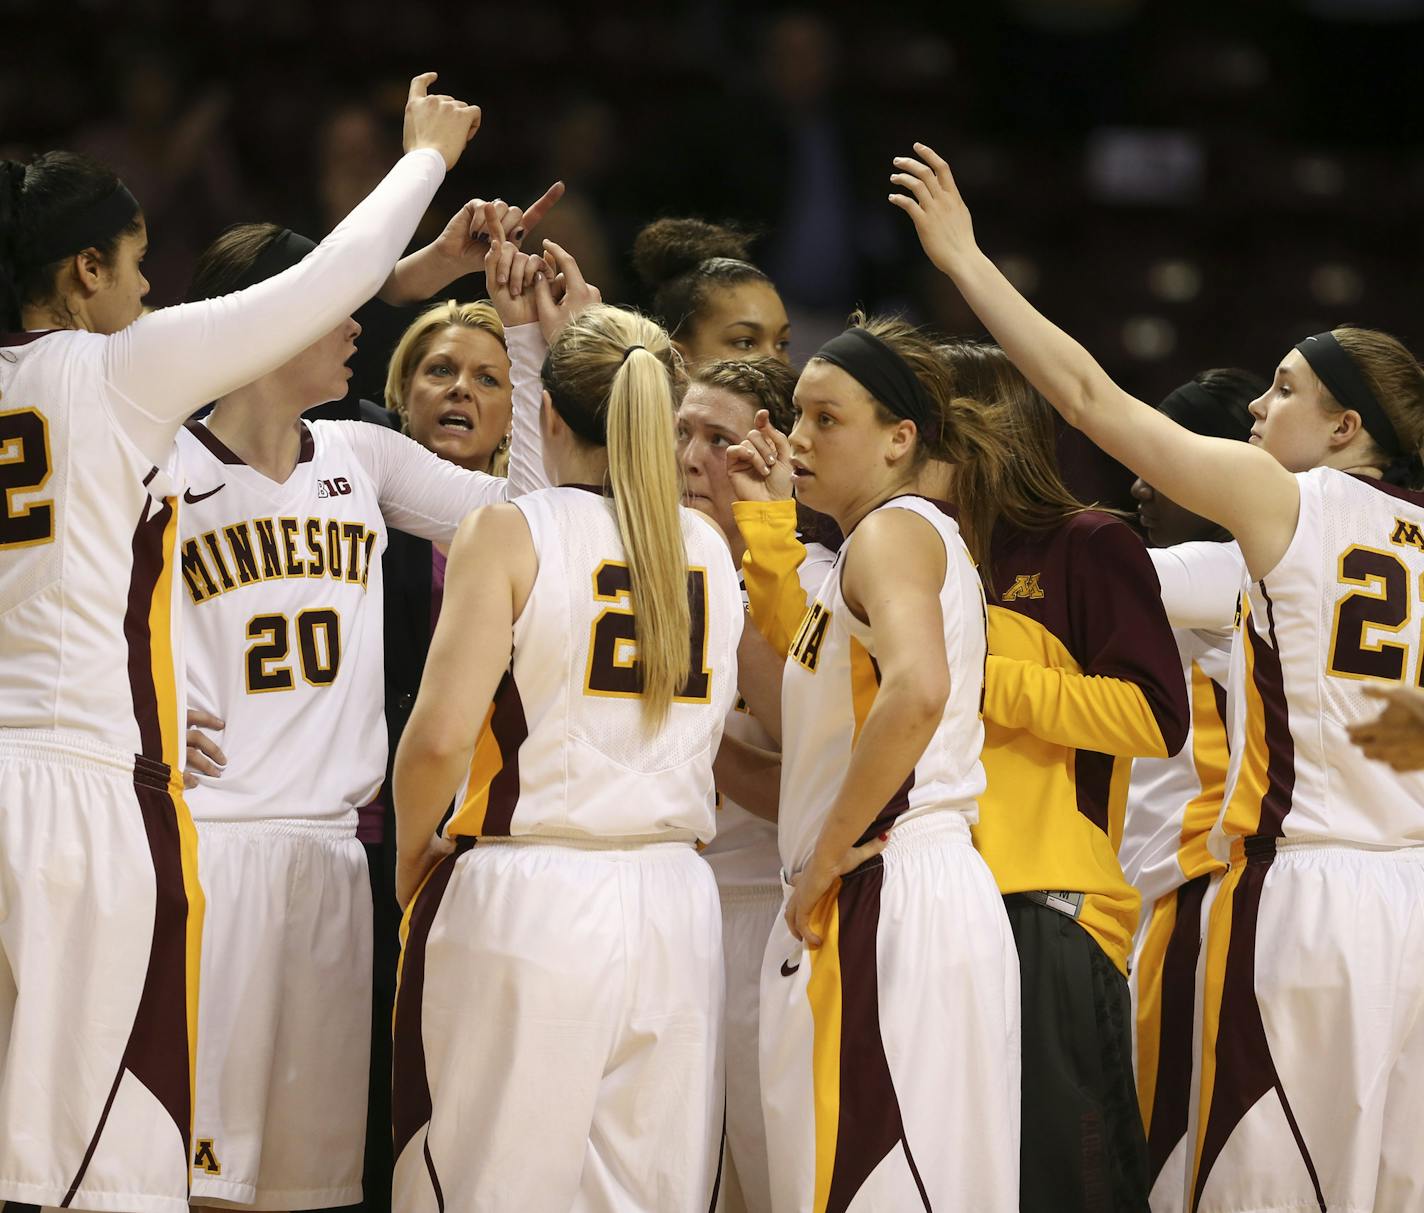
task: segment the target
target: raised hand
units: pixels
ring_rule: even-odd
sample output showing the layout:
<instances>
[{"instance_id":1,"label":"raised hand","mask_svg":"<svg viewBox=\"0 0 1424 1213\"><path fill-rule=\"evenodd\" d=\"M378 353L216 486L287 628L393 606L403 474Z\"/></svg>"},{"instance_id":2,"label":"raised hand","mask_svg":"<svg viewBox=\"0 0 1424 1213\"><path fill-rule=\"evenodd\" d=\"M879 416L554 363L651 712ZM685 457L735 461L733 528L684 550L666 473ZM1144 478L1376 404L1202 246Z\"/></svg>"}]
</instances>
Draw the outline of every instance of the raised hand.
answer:
<instances>
[{"instance_id":1,"label":"raised hand","mask_svg":"<svg viewBox=\"0 0 1424 1213\"><path fill-rule=\"evenodd\" d=\"M486 203L482 221L489 240L483 263L486 277L486 287L491 301L506 328L540 321L535 285L549 272L543 257L522 253L514 241L507 238L495 206Z\"/></svg>"},{"instance_id":2,"label":"raised hand","mask_svg":"<svg viewBox=\"0 0 1424 1213\"><path fill-rule=\"evenodd\" d=\"M791 449L789 440L771 424L767 410L759 410L755 416L754 427L743 442L729 447L726 452L726 470L733 493L738 500L767 501L789 499L792 495L793 473L791 465Z\"/></svg>"},{"instance_id":3,"label":"raised hand","mask_svg":"<svg viewBox=\"0 0 1424 1213\"><path fill-rule=\"evenodd\" d=\"M890 178L891 182L904 189L906 193L889 195L890 202L911 216L923 248L933 264L943 272L952 276L960 263L976 250L970 214L958 190L946 161L927 145L917 142L913 146L918 158L905 156L895 157L893 163L897 170Z\"/></svg>"},{"instance_id":4,"label":"raised hand","mask_svg":"<svg viewBox=\"0 0 1424 1213\"><path fill-rule=\"evenodd\" d=\"M588 307L601 302L601 293L597 287L585 281L576 260L564 249L552 241L544 240L545 269L542 277L536 277L534 286L538 317L546 342L552 345L556 337L569 322Z\"/></svg>"},{"instance_id":5,"label":"raised hand","mask_svg":"<svg viewBox=\"0 0 1424 1213\"><path fill-rule=\"evenodd\" d=\"M428 94L429 86L438 78L435 72L427 72L412 79L404 114L403 145L406 152L429 147L440 153L448 170L454 167L467 144L479 128L482 114L478 106L468 105L444 94Z\"/></svg>"}]
</instances>

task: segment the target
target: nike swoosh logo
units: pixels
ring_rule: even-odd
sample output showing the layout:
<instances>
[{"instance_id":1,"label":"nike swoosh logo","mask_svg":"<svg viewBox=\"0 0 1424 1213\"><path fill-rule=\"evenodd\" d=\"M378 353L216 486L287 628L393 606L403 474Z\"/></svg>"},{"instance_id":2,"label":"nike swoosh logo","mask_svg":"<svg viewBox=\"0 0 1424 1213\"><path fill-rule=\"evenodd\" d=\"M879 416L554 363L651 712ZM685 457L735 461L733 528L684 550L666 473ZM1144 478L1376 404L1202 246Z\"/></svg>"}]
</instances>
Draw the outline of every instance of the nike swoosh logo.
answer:
<instances>
[{"instance_id":1,"label":"nike swoosh logo","mask_svg":"<svg viewBox=\"0 0 1424 1213\"><path fill-rule=\"evenodd\" d=\"M800 961L795 966L791 966L789 961L782 961L780 968L780 972L783 977L790 977L800 969Z\"/></svg>"},{"instance_id":2,"label":"nike swoosh logo","mask_svg":"<svg viewBox=\"0 0 1424 1213\"><path fill-rule=\"evenodd\" d=\"M184 490L183 499L187 504L196 504L215 494L225 487L225 481L215 488L206 492L199 494L194 494L191 489Z\"/></svg>"}]
</instances>

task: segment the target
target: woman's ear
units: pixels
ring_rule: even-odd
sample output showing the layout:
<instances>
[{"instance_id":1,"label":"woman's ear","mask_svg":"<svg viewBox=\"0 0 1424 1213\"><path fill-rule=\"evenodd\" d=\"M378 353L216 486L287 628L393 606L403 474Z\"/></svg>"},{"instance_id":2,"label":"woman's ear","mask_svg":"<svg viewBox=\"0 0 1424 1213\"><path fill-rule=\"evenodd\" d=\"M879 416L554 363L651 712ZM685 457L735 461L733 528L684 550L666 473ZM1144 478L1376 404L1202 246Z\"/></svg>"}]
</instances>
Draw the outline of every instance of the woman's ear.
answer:
<instances>
[{"instance_id":1,"label":"woman's ear","mask_svg":"<svg viewBox=\"0 0 1424 1213\"><path fill-rule=\"evenodd\" d=\"M97 250L90 247L74 255L66 266L66 270L72 270L75 282L86 299L91 298L102 290L110 275L109 268ZM66 275L62 270L57 284L62 292Z\"/></svg>"},{"instance_id":2,"label":"woman's ear","mask_svg":"<svg viewBox=\"0 0 1424 1213\"><path fill-rule=\"evenodd\" d=\"M1360 414L1352 409L1346 409L1336 417L1330 436L1330 445L1336 449L1340 449L1348 445L1362 429L1362 420Z\"/></svg>"}]
</instances>

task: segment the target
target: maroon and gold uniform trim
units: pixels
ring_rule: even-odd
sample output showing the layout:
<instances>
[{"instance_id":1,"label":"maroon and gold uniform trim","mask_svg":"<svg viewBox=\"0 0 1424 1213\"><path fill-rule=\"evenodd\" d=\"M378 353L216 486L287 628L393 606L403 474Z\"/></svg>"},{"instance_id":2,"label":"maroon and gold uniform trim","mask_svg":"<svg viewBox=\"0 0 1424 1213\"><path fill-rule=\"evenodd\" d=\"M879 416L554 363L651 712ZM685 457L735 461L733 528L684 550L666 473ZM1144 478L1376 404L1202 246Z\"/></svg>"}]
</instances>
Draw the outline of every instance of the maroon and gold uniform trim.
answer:
<instances>
[{"instance_id":1,"label":"maroon and gold uniform trim","mask_svg":"<svg viewBox=\"0 0 1424 1213\"><path fill-rule=\"evenodd\" d=\"M529 733L524 707L511 669L502 678L477 740L470 766L465 796L451 820L446 832L451 836L509 835L518 804L520 789L519 751Z\"/></svg>"},{"instance_id":2,"label":"maroon and gold uniform trim","mask_svg":"<svg viewBox=\"0 0 1424 1213\"><path fill-rule=\"evenodd\" d=\"M925 1211L931 1209L905 1130L881 1032L876 948L884 874L883 860L876 857L842 878L834 895L829 895L816 907L816 926L824 943L809 955L811 966L807 990L814 1025L813 1066L815 1130L815 1193L812 1213L845 1213L872 1172L896 1146L901 1146Z\"/></svg>"}]
</instances>

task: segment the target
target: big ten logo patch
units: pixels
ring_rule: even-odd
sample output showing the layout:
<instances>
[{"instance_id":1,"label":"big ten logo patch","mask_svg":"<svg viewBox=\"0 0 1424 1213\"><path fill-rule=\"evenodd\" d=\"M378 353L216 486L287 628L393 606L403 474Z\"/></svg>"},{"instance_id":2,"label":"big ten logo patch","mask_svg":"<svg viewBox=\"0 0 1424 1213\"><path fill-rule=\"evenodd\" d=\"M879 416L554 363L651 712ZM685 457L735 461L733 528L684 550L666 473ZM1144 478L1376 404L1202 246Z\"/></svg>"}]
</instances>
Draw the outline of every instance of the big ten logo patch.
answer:
<instances>
[{"instance_id":1,"label":"big ten logo patch","mask_svg":"<svg viewBox=\"0 0 1424 1213\"><path fill-rule=\"evenodd\" d=\"M338 476L333 478L318 480L317 495L319 499L348 495L353 491L350 481L345 477Z\"/></svg>"},{"instance_id":2,"label":"big ten logo patch","mask_svg":"<svg viewBox=\"0 0 1424 1213\"><path fill-rule=\"evenodd\" d=\"M1006 602L1024 599L1043 599L1045 595L1039 583L1040 573L1017 575L1013 584L1002 596L1002 600Z\"/></svg>"},{"instance_id":3,"label":"big ten logo patch","mask_svg":"<svg viewBox=\"0 0 1424 1213\"><path fill-rule=\"evenodd\" d=\"M196 1143L193 1165L194 1169L215 1176L221 1175L222 1168L215 1152L214 1139L208 1138L199 1138Z\"/></svg>"},{"instance_id":4,"label":"big ten logo patch","mask_svg":"<svg viewBox=\"0 0 1424 1213\"><path fill-rule=\"evenodd\" d=\"M790 656L811 673L815 674L832 615L819 601L815 601L805 615L791 646Z\"/></svg>"}]
</instances>

